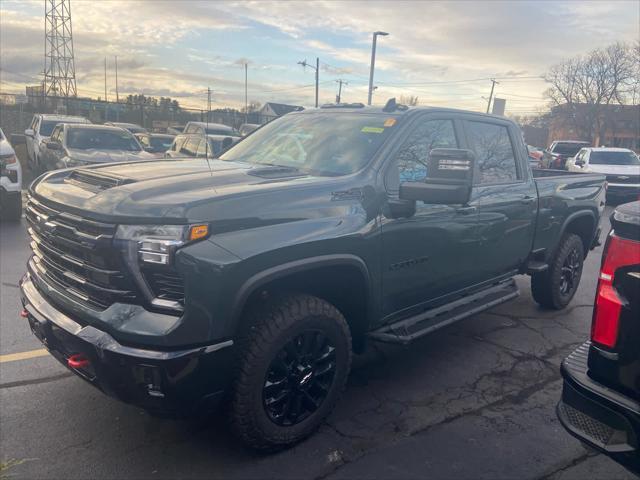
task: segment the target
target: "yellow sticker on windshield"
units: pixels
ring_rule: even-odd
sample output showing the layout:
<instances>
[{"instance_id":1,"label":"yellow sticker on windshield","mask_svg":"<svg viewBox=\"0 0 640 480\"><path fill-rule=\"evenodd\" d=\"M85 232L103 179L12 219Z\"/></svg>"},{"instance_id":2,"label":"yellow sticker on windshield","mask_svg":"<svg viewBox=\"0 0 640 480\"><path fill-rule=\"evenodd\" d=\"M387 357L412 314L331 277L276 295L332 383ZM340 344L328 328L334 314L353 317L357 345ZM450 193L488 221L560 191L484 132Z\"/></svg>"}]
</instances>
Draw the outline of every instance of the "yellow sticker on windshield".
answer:
<instances>
[{"instance_id":1,"label":"yellow sticker on windshield","mask_svg":"<svg viewBox=\"0 0 640 480\"><path fill-rule=\"evenodd\" d=\"M364 133L382 133L384 132L384 128L380 127L364 127L360 130Z\"/></svg>"},{"instance_id":2,"label":"yellow sticker on windshield","mask_svg":"<svg viewBox=\"0 0 640 480\"><path fill-rule=\"evenodd\" d=\"M394 118L388 118L384 123L384 127L391 127L396 124L396 119Z\"/></svg>"}]
</instances>

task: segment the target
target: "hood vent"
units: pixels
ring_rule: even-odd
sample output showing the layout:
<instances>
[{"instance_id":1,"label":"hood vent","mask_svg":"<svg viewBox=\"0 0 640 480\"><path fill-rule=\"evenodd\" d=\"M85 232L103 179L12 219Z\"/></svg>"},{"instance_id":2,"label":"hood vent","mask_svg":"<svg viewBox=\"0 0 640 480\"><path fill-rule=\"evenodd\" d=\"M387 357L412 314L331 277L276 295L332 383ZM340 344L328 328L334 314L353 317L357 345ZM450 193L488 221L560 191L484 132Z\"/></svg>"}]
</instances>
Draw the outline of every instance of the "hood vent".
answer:
<instances>
[{"instance_id":1,"label":"hood vent","mask_svg":"<svg viewBox=\"0 0 640 480\"><path fill-rule=\"evenodd\" d=\"M294 167L283 166L273 165L275 166L268 165L270 166L258 167L250 169L247 173L250 175L259 177L264 178L274 179L281 178L286 178L302 176L306 176L306 173L301 173L298 169Z\"/></svg>"},{"instance_id":2,"label":"hood vent","mask_svg":"<svg viewBox=\"0 0 640 480\"><path fill-rule=\"evenodd\" d=\"M75 170L65 179L65 183L69 183L90 191L97 192L135 182L133 179L110 176L95 171L85 170Z\"/></svg>"}]
</instances>

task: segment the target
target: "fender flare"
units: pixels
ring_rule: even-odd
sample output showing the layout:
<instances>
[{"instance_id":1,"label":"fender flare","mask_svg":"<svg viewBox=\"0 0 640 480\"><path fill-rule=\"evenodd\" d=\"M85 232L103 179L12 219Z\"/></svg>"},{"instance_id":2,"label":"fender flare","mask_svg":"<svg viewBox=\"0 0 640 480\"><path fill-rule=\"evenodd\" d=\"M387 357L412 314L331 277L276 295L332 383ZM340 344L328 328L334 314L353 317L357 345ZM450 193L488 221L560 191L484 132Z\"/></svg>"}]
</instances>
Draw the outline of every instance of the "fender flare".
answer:
<instances>
[{"instance_id":1,"label":"fender flare","mask_svg":"<svg viewBox=\"0 0 640 480\"><path fill-rule=\"evenodd\" d=\"M232 306L232 313L233 325L237 323L249 297L262 286L275 280L286 277L291 274L299 273L312 270L323 267L340 266L349 266L357 268L361 273L365 281L365 290L367 294L366 305L367 303L367 316L369 317L372 311L372 282L368 267L362 258L355 255L347 254L328 254L330 255L315 256L288 262L267 269L256 273L243 283L235 295Z\"/></svg>"},{"instance_id":2,"label":"fender flare","mask_svg":"<svg viewBox=\"0 0 640 480\"><path fill-rule=\"evenodd\" d=\"M585 217L589 217L593 222L593 229L590 234L589 241L589 245L596 234L599 221L593 211L589 210L580 210L582 211L575 212L569 215L564 221L562 225L556 242L552 250L554 256L560 242L560 241L564 235L570 223L579 218ZM585 251L585 255L589 252L588 247Z\"/></svg>"}]
</instances>

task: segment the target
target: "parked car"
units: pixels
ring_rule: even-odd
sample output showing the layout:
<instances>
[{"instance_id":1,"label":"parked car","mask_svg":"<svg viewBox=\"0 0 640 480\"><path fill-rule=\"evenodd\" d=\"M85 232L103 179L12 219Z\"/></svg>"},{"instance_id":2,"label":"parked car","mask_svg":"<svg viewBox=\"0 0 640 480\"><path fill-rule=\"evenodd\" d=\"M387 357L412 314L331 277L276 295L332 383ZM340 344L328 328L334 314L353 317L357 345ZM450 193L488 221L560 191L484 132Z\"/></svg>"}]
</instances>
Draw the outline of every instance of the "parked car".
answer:
<instances>
[{"instance_id":1,"label":"parked car","mask_svg":"<svg viewBox=\"0 0 640 480\"><path fill-rule=\"evenodd\" d=\"M605 192L604 176L530 169L518 125L504 117L446 109L398 106L390 100L384 108L337 106L287 114L267 124L212 161L197 158L96 166L48 173L31 185L27 217L36 246L21 284L23 315L50 352L72 371L114 396L157 413L184 414L210 407L227 398L233 430L247 445L261 450L291 445L310 435L333 409L349 375L352 351L361 352L367 340L405 344L449 324L518 296L515 274L530 273L534 300L548 308L561 309L568 305L579 285L584 257L597 242Z\"/></svg>"},{"instance_id":2,"label":"parked car","mask_svg":"<svg viewBox=\"0 0 640 480\"><path fill-rule=\"evenodd\" d=\"M567 160L575 156L582 148L591 146L589 142L581 141L570 141L554 141L547 150L544 151L542 158L540 161L542 168L557 169L565 170L565 164Z\"/></svg>"},{"instance_id":3,"label":"parked car","mask_svg":"<svg viewBox=\"0 0 640 480\"><path fill-rule=\"evenodd\" d=\"M622 148L603 148L584 148L572 159L567 162L567 170L578 173L598 173L605 174L608 183L607 198L625 199L640 198L640 159L636 153L631 150Z\"/></svg>"},{"instance_id":4,"label":"parked car","mask_svg":"<svg viewBox=\"0 0 640 480\"><path fill-rule=\"evenodd\" d=\"M136 124L131 123L115 122L105 122L104 125L109 126L118 127L126 130L133 134L142 133L148 133L147 129Z\"/></svg>"},{"instance_id":5,"label":"parked car","mask_svg":"<svg viewBox=\"0 0 640 480\"><path fill-rule=\"evenodd\" d=\"M237 137L241 136L239 132L232 127L222 124L202 122L188 122L186 125L183 133L188 134L213 135L217 135Z\"/></svg>"},{"instance_id":6,"label":"parked car","mask_svg":"<svg viewBox=\"0 0 640 480\"><path fill-rule=\"evenodd\" d=\"M103 125L86 125L60 124L54 128L50 138L45 143L45 149L42 158L42 164L46 170L52 170L101 163L146 160L153 158L152 154L145 152L134 136L129 132L121 128Z\"/></svg>"},{"instance_id":7,"label":"parked car","mask_svg":"<svg viewBox=\"0 0 640 480\"><path fill-rule=\"evenodd\" d=\"M562 397L557 409L559 419L568 432L583 442L624 465L640 476L640 333L640 201L618 206L611 218L612 227L604 251L596 294L591 331L591 340L586 342L564 360L561 370L564 381Z\"/></svg>"},{"instance_id":8,"label":"parked car","mask_svg":"<svg viewBox=\"0 0 640 480\"><path fill-rule=\"evenodd\" d=\"M255 124L245 123L240 126L239 131L240 136L244 137L257 129L261 127L261 125L259 124Z\"/></svg>"},{"instance_id":9,"label":"parked car","mask_svg":"<svg viewBox=\"0 0 640 480\"><path fill-rule=\"evenodd\" d=\"M0 128L0 219L13 221L19 220L22 214L22 174L21 165L12 146Z\"/></svg>"},{"instance_id":10,"label":"parked car","mask_svg":"<svg viewBox=\"0 0 640 480\"><path fill-rule=\"evenodd\" d=\"M90 124L91 122L87 119L82 117L61 115L35 114L29 127L24 133L27 153L30 168L36 171L40 169L40 157L43 141L49 138L55 126L60 123L69 123Z\"/></svg>"},{"instance_id":11,"label":"parked car","mask_svg":"<svg viewBox=\"0 0 640 480\"><path fill-rule=\"evenodd\" d=\"M163 134L149 134L139 133L134 135L145 150L153 155L154 157L161 158L165 157L165 154L172 144L175 137L175 135Z\"/></svg>"},{"instance_id":12,"label":"parked car","mask_svg":"<svg viewBox=\"0 0 640 480\"><path fill-rule=\"evenodd\" d=\"M200 134L183 134L175 137L173 142L165 154L166 158L202 157L215 158L240 140L240 137L219 135L208 135L205 137Z\"/></svg>"}]
</instances>

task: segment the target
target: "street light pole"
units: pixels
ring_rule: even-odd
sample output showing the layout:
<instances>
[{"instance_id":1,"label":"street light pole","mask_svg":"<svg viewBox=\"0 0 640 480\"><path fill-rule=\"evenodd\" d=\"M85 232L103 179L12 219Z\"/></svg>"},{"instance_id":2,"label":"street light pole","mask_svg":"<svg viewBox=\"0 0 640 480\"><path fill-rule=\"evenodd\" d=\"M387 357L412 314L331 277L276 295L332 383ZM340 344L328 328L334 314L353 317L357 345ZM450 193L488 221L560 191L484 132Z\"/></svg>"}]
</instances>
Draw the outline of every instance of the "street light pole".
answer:
<instances>
[{"instance_id":1,"label":"street light pole","mask_svg":"<svg viewBox=\"0 0 640 480\"><path fill-rule=\"evenodd\" d=\"M317 108L318 107L319 85L319 59L317 56L316 61L316 65L315 67L312 65L306 62L306 60L297 62L298 64L303 66L304 68L309 67L315 69L315 107Z\"/></svg>"},{"instance_id":2,"label":"street light pole","mask_svg":"<svg viewBox=\"0 0 640 480\"><path fill-rule=\"evenodd\" d=\"M371 106L372 99L373 87L373 83L375 63L377 36L388 36L389 34L387 32L377 31L373 33L372 51L371 58L370 73L368 93L368 100L367 104Z\"/></svg>"}]
</instances>

